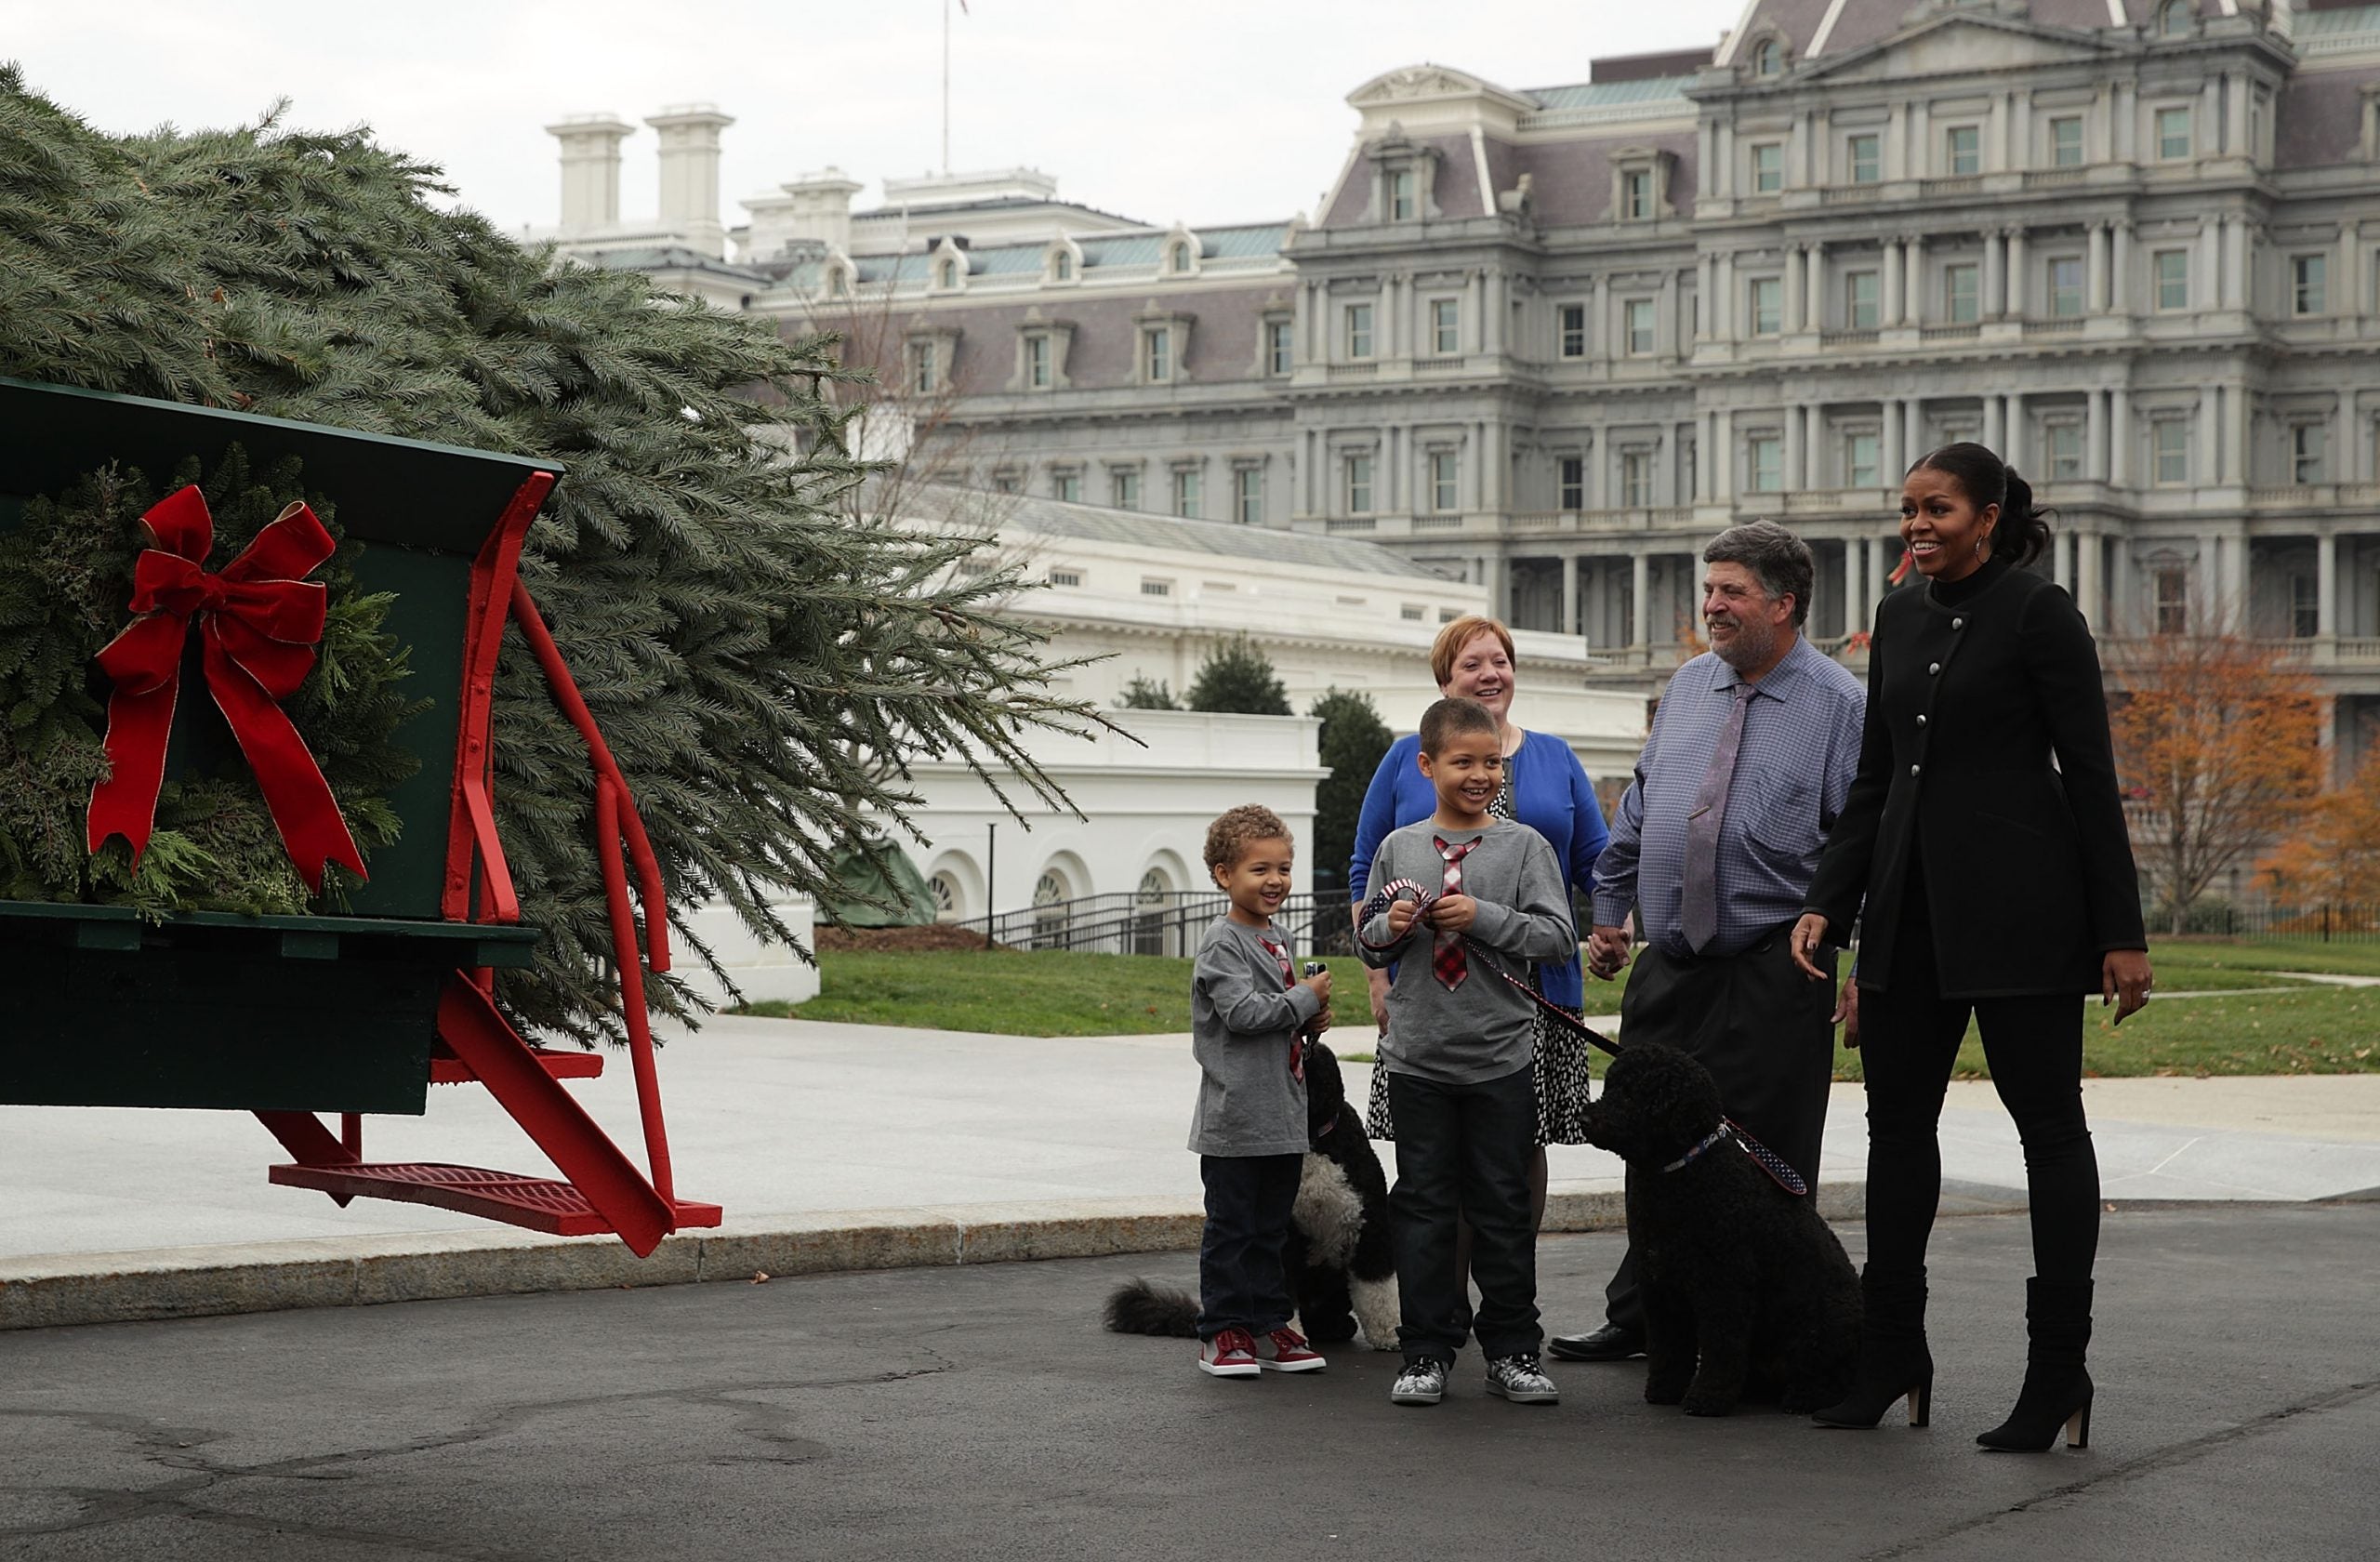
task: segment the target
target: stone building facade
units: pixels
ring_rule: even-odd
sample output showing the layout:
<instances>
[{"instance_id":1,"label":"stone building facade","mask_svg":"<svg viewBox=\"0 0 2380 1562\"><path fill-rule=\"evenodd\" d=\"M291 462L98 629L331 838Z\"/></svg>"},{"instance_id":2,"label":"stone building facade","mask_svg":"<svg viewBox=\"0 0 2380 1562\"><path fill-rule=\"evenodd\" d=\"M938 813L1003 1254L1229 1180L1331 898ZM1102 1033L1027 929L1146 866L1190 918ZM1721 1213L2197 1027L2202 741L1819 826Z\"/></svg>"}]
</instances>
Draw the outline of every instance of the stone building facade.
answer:
<instances>
[{"instance_id":1,"label":"stone building facade","mask_svg":"<svg viewBox=\"0 0 2380 1562\"><path fill-rule=\"evenodd\" d=\"M911 184L884 210L853 213L851 180L819 175L757 204L735 258L654 250L641 262L660 275L672 253L709 298L805 325L879 313L884 370L945 409L934 434L962 442L972 482L1059 498L1368 539L1481 588L1517 627L1581 638L1602 681L1650 695L1693 642L1699 546L1725 524L1765 514L1794 525L1819 555L1811 632L1849 658L1896 561L1897 473L1929 446L1968 437L2002 449L2060 512L2052 570L2112 637L2221 624L2278 643L2317 673L2352 752L2380 707L2380 6L2280 0L1756 0L1716 46L1594 63L1587 83L1518 92L1434 64L1387 73L1351 95L1358 126L1320 212L1240 227L1170 230L1066 204L1029 172Z\"/></svg>"}]
</instances>

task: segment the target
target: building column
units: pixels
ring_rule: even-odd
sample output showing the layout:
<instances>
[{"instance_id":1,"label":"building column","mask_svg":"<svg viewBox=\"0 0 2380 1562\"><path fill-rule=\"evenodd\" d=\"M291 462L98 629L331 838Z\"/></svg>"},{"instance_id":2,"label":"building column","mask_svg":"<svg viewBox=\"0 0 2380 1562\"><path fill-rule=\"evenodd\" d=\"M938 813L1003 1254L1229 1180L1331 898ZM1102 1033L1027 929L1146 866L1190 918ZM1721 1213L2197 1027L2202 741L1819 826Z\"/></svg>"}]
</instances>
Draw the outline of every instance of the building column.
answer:
<instances>
[{"instance_id":1,"label":"building column","mask_svg":"<svg viewBox=\"0 0 2380 1562\"><path fill-rule=\"evenodd\" d=\"M2112 250L2109 268L2109 306L2110 311L2119 314L2130 314L2131 280L2134 262L2134 229L2129 221L2118 221L2111 229Z\"/></svg>"},{"instance_id":2,"label":"building column","mask_svg":"<svg viewBox=\"0 0 2380 1562\"><path fill-rule=\"evenodd\" d=\"M2030 431L2026 419L2023 391L2004 392L2004 410L2003 421L2003 445L1996 447L2005 463L2018 467L2020 472L2031 471L2037 480L2043 475L2033 469L2027 436Z\"/></svg>"},{"instance_id":3,"label":"building column","mask_svg":"<svg viewBox=\"0 0 2380 1562\"><path fill-rule=\"evenodd\" d=\"M1903 301L1906 325L1922 325L1925 318L1924 249L1925 239L1923 234L1910 236L1905 242Z\"/></svg>"},{"instance_id":4,"label":"building column","mask_svg":"<svg viewBox=\"0 0 2380 1562\"><path fill-rule=\"evenodd\" d=\"M1723 252L1714 258L1712 293L1705 308L1705 317L1710 323L1712 336L1721 340L1732 340L1735 336L1733 297L1735 279L1732 255Z\"/></svg>"},{"instance_id":5,"label":"building column","mask_svg":"<svg viewBox=\"0 0 2380 1562\"><path fill-rule=\"evenodd\" d=\"M1824 243L1813 241L1807 247L1805 264L1806 293L1805 310L1805 328L1814 331L1823 330L1826 323L1825 294L1826 270Z\"/></svg>"},{"instance_id":6,"label":"building column","mask_svg":"<svg viewBox=\"0 0 2380 1562\"><path fill-rule=\"evenodd\" d=\"M2005 460L2004 446L2004 430L2002 398L1996 393L1988 392L1982 398L1982 419L1981 443Z\"/></svg>"},{"instance_id":7,"label":"building column","mask_svg":"<svg viewBox=\"0 0 2380 1562\"><path fill-rule=\"evenodd\" d=\"M1695 454L1697 468L1695 488L1698 499L1715 499L1717 494L1716 456L1719 443L1716 431L1718 415L1714 412L1705 415L1700 420L1703 426L1698 432Z\"/></svg>"},{"instance_id":8,"label":"building column","mask_svg":"<svg viewBox=\"0 0 2380 1562\"><path fill-rule=\"evenodd\" d=\"M1657 299L1654 338L1654 351L1659 358L1669 359L1679 355L1676 326L1677 272L1673 268L1664 268Z\"/></svg>"},{"instance_id":9,"label":"building column","mask_svg":"<svg viewBox=\"0 0 2380 1562\"><path fill-rule=\"evenodd\" d=\"M1804 434L1805 408L1797 403L1786 405L1783 433L1783 481L1785 493L1799 493L1805 486Z\"/></svg>"},{"instance_id":10,"label":"building column","mask_svg":"<svg viewBox=\"0 0 2380 1562\"><path fill-rule=\"evenodd\" d=\"M2225 224L2225 258L2223 285L2224 308L2241 311L2248 307L2248 261L2250 247L2249 223L2244 216L2233 216Z\"/></svg>"},{"instance_id":11,"label":"building column","mask_svg":"<svg viewBox=\"0 0 2380 1562\"><path fill-rule=\"evenodd\" d=\"M2050 563L2052 582L2072 593L2071 554L2069 545L2072 539L2069 534L2061 531L2054 531L2051 536Z\"/></svg>"},{"instance_id":12,"label":"building column","mask_svg":"<svg viewBox=\"0 0 2380 1562\"><path fill-rule=\"evenodd\" d=\"M1900 399L1885 397L1879 404L1880 437L1879 443L1882 471L1888 483L1891 477L1904 474L1912 457L1906 453L1903 443L1904 419Z\"/></svg>"},{"instance_id":13,"label":"building column","mask_svg":"<svg viewBox=\"0 0 2380 1562\"><path fill-rule=\"evenodd\" d=\"M2334 533L2326 530L2317 537L2317 575L2318 636L2328 641L2336 635L2337 538Z\"/></svg>"},{"instance_id":14,"label":"building column","mask_svg":"<svg viewBox=\"0 0 2380 1562\"><path fill-rule=\"evenodd\" d=\"M2005 311L2008 318L2021 320L2026 316L2028 306L2028 279L2026 268L2026 231L2020 227L2006 231L2007 252L2005 276L2006 301Z\"/></svg>"},{"instance_id":15,"label":"building column","mask_svg":"<svg viewBox=\"0 0 2380 1562\"><path fill-rule=\"evenodd\" d=\"M1699 254L1696 262L1697 308L1694 338L1698 344L1712 339L1713 335L1713 318L1715 298L1713 278L1715 271L1714 257Z\"/></svg>"},{"instance_id":16,"label":"building column","mask_svg":"<svg viewBox=\"0 0 2380 1562\"><path fill-rule=\"evenodd\" d=\"M2205 453L2204 465L2193 461L2189 476L2193 484L2219 483L2225 481L2226 443L2222 436L2221 389L2215 385L2202 383L2197 390L2189 443L2194 451Z\"/></svg>"},{"instance_id":17,"label":"building column","mask_svg":"<svg viewBox=\"0 0 2380 1562\"><path fill-rule=\"evenodd\" d=\"M1714 501L1731 504L1735 498L1733 432L1732 412L1720 411L1713 414L1713 483L1712 492Z\"/></svg>"},{"instance_id":18,"label":"building column","mask_svg":"<svg viewBox=\"0 0 2380 1562\"><path fill-rule=\"evenodd\" d=\"M2223 460L2222 482L2245 486L2252 481L2248 467L2248 433L2252 412L2252 404L2244 383L2224 387L2222 425Z\"/></svg>"},{"instance_id":19,"label":"building column","mask_svg":"<svg viewBox=\"0 0 2380 1562\"><path fill-rule=\"evenodd\" d=\"M2096 314L2104 311L2108 271L2106 257L2108 228L2106 223L2094 223L2086 228L2086 285L2084 310L2086 313Z\"/></svg>"},{"instance_id":20,"label":"building column","mask_svg":"<svg viewBox=\"0 0 2380 1562\"><path fill-rule=\"evenodd\" d=\"M1646 647L1649 646L1647 599L1649 589L1649 556L1641 547L1631 554L1631 647Z\"/></svg>"},{"instance_id":21,"label":"building column","mask_svg":"<svg viewBox=\"0 0 2380 1562\"><path fill-rule=\"evenodd\" d=\"M1497 269L1489 269L1483 279L1483 317L1480 351L1487 355L1500 355L1504 350L1503 335L1507 312L1508 282L1504 272Z\"/></svg>"},{"instance_id":22,"label":"building column","mask_svg":"<svg viewBox=\"0 0 2380 1562\"><path fill-rule=\"evenodd\" d=\"M2115 388L2109 390L2109 451L2107 481L2112 485L2122 486L2131 483L2131 424L2128 389Z\"/></svg>"},{"instance_id":23,"label":"building column","mask_svg":"<svg viewBox=\"0 0 2380 1562\"><path fill-rule=\"evenodd\" d=\"M1561 632L1575 637L1582 636L1586 630L1580 616L1580 576L1583 560L1573 554L1562 558L1561 605Z\"/></svg>"},{"instance_id":24,"label":"building column","mask_svg":"<svg viewBox=\"0 0 2380 1562\"><path fill-rule=\"evenodd\" d=\"M1806 297L1806 253L1798 245L1786 248L1784 274L1782 281L1782 328L1787 335L1797 334L1805 329L1805 307Z\"/></svg>"},{"instance_id":25,"label":"building column","mask_svg":"<svg viewBox=\"0 0 2380 1562\"><path fill-rule=\"evenodd\" d=\"M1302 512L1308 515L1319 514L1316 489L1319 462L1316 456L1319 435L1318 430L1309 430L1304 432L1303 442L1304 455L1302 462Z\"/></svg>"},{"instance_id":26,"label":"building column","mask_svg":"<svg viewBox=\"0 0 2380 1562\"><path fill-rule=\"evenodd\" d=\"M2107 423L2103 407L2106 391L2093 387L2085 394L2082 450L2082 474L2087 480L2107 482L2108 470L2106 445Z\"/></svg>"},{"instance_id":27,"label":"building column","mask_svg":"<svg viewBox=\"0 0 2380 1562\"><path fill-rule=\"evenodd\" d=\"M2003 317L2003 243L1999 232L1987 230L1983 234L1982 298L1979 301L1980 316L1986 320L1997 320Z\"/></svg>"},{"instance_id":28,"label":"building column","mask_svg":"<svg viewBox=\"0 0 2380 1562\"><path fill-rule=\"evenodd\" d=\"M1882 291L1881 320L1885 327L1896 327L1904 324L1902 249L1898 239L1887 239L1881 247Z\"/></svg>"},{"instance_id":29,"label":"building column","mask_svg":"<svg viewBox=\"0 0 2380 1562\"><path fill-rule=\"evenodd\" d=\"M1878 604L1888 589L1886 556L1886 539L1881 535L1871 535L1866 540L1867 567L1866 577L1867 598L1861 608L1861 629L1872 624Z\"/></svg>"},{"instance_id":30,"label":"building column","mask_svg":"<svg viewBox=\"0 0 2380 1562\"><path fill-rule=\"evenodd\" d=\"M2074 597L2082 613L2096 624L2101 617L2104 605L2101 579L2101 540L2096 534L2086 530L2079 530L2073 535L2076 561ZM2108 633L2107 626L2099 623L2099 633Z\"/></svg>"},{"instance_id":31,"label":"building column","mask_svg":"<svg viewBox=\"0 0 2380 1562\"><path fill-rule=\"evenodd\" d=\"M1903 404L1905 416L1904 469L1927 453L1923 411L1923 402L1918 397L1907 398Z\"/></svg>"},{"instance_id":32,"label":"building column","mask_svg":"<svg viewBox=\"0 0 2380 1562\"><path fill-rule=\"evenodd\" d=\"M1582 508L1589 510L1599 510L1608 508L1606 466L1608 458L1605 427L1598 425L1588 430L1588 446L1584 463L1584 492L1582 496Z\"/></svg>"}]
</instances>

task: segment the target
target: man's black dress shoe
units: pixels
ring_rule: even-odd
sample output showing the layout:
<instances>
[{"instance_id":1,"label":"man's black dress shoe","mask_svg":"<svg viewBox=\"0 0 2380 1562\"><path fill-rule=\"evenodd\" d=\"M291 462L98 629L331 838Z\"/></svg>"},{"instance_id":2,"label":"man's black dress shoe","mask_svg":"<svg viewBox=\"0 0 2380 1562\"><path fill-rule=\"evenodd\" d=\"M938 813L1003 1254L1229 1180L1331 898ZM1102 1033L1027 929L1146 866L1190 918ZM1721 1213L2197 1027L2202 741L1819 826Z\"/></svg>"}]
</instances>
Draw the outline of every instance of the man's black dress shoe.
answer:
<instances>
[{"instance_id":1,"label":"man's black dress shoe","mask_svg":"<svg viewBox=\"0 0 2380 1562\"><path fill-rule=\"evenodd\" d=\"M1608 1362L1624 1360L1644 1355L1644 1342L1641 1334L1615 1324L1607 1324L1587 1334L1554 1336L1546 1343L1550 1355L1563 1359L1593 1362Z\"/></svg>"}]
</instances>

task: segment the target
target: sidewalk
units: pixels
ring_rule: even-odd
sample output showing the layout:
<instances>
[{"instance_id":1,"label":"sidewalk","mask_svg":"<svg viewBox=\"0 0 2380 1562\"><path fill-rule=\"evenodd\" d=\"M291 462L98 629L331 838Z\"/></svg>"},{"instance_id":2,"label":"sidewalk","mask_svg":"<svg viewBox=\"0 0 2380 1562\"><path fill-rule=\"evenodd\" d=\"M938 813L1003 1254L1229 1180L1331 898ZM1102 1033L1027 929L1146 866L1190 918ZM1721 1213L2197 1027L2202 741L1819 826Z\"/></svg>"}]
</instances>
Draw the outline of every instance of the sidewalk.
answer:
<instances>
[{"instance_id":1,"label":"sidewalk","mask_svg":"<svg viewBox=\"0 0 2380 1562\"><path fill-rule=\"evenodd\" d=\"M1183 1147L1197 1074L1184 1036L1039 1039L723 1017L664 1048L661 1071L680 1191L726 1206L727 1227L678 1238L641 1263L607 1238L549 1239L420 1206L361 1200L342 1211L324 1197L265 1183L279 1146L245 1114L5 1106L0 1119L0 1326L83 1317L29 1302L28 1281L61 1300L75 1282L122 1276L88 1316L128 1317L205 1311L215 1289L235 1306L377 1298L407 1285L443 1295L776 1271L1169 1248L1194 1239L1200 1199L1196 1160ZM2380 1188L2380 1074L2353 1077L2105 1080L2086 1084L2108 1198L2122 1200L2306 1200ZM427 1118L368 1119L366 1155L549 1172L542 1158L476 1087L435 1088ZM1942 1129L1948 1210L2021 1206L2022 1160L2013 1130L1987 1084L1953 1085ZM1553 1147L1553 1230L1616 1224L1620 1165L1592 1146ZM1861 1091L1838 1084L1831 1107L1821 1205L1836 1219L1858 1216L1865 1152ZM604 1077L572 1088L607 1130L637 1154L636 1115L627 1068L616 1060ZM239 1302L250 1272L294 1265L332 1277ZM1368 1071L1349 1066L1350 1093L1362 1100ZM182 1275L183 1282L133 1282L138 1275ZM138 1312L142 1284L165 1301Z\"/></svg>"}]
</instances>

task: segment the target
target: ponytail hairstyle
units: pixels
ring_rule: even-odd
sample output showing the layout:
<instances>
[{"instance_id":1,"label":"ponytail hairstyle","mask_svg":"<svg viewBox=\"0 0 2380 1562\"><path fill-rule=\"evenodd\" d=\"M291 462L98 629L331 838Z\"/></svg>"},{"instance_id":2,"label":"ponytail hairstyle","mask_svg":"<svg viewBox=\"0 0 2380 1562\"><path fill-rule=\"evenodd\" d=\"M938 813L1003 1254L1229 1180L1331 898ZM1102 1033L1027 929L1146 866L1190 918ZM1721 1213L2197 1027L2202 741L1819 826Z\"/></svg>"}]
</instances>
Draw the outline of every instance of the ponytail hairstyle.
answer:
<instances>
[{"instance_id":1,"label":"ponytail hairstyle","mask_svg":"<svg viewBox=\"0 0 2380 1562\"><path fill-rule=\"evenodd\" d=\"M2050 539L2048 518L2054 511L2035 505L2030 484L1986 445L1963 441L1936 449L1912 465L1910 470L1933 470L1950 474L1977 510L1997 504L2000 512L1991 537L1990 553L2022 569L2046 553Z\"/></svg>"}]
</instances>

